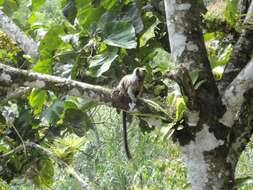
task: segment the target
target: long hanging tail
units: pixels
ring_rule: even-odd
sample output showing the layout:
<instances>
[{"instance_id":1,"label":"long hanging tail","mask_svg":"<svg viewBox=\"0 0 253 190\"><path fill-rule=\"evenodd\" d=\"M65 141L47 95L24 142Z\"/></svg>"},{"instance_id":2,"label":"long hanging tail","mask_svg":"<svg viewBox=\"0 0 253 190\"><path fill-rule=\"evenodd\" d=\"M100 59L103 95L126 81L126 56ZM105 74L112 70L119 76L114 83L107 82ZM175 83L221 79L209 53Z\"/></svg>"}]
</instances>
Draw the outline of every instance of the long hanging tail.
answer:
<instances>
[{"instance_id":1,"label":"long hanging tail","mask_svg":"<svg viewBox=\"0 0 253 190\"><path fill-rule=\"evenodd\" d=\"M129 160L133 158L132 157L129 150L127 136L127 121L126 114L128 114L124 111L122 111L123 127L123 135L124 147L127 159Z\"/></svg>"}]
</instances>

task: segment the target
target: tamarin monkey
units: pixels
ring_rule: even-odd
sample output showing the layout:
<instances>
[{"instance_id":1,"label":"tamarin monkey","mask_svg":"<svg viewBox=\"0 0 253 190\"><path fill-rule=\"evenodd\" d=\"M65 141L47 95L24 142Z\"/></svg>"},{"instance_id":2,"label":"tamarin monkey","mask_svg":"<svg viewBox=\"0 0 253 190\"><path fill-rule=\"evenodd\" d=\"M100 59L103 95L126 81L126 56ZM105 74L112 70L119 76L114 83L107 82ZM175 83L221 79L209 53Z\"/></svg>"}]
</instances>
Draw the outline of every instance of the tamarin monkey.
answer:
<instances>
[{"instance_id":1,"label":"tamarin monkey","mask_svg":"<svg viewBox=\"0 0 253 190\"><path fill-rule=\"evenodd\" d=\"M137 98L142 96L144 83L145 77L147 73L147 70L144 68L136 67L138 68L135 68L132 74L125 75L120 81L117 87L114 91L115 92L119 92L119 95L125 96L129 96L132 101L132 102L136 102ZM130 159L132 158L128 147L127 134L127 120L126 116L127 116L125 111L122 111L123 133L124 148L126 153L127 158Z\"/></svg>"}]
</instances>

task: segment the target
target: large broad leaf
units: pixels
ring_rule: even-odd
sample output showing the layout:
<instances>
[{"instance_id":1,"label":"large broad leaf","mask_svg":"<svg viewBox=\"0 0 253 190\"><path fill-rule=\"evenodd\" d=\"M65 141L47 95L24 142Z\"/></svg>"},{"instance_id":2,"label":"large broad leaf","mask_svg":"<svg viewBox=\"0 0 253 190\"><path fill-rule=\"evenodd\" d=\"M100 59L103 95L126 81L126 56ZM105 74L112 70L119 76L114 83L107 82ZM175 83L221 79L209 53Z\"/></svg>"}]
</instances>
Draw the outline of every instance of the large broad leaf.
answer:
<instances>
[{"instance_id":1,"label":"large broad leaf","mask_svg":"<svg viewBox=\"0 0 253 190\"><path fill-rule=\"evenodd\" d=\"M33 70L43 73L50 74L52 73L52 57L54 54L54 53L59 47L63 42L59 36L59 35L64 33L63 28L63 27L62 27L58 25L54 26L49 30L41 41L39 48L40 58L36 64L34 65Z\"/></svg>"},{"instance_id":2,"label":"large broad leaf","mask_svg":"<svg viewBox=\"0 0 253 190\"><path fill-rule=\"evenodd\" d=\"M104 72L108 71L112 63L118 56L117 51L118 53L118 49L116 48L111 48L102 54L97 55L91 58L93 59L90 60L90 64L89 68L93 68L92 70L94 75L98 77L102 75Z\"/></svg>"},{"instance_id":3,"label":"large broad leaf","mask_svg":"<svg viewBox=\"0 0 253 190\"><path fill-rule=\"evenodd\" d=\"M113 7L117 2L117 0L103 0L101 3L103 7L109 10L113 8Z\"/></svg>"},{"instance_id":4,"label":"large broad leaf","mask_svg":"<svg viewBox=\"0 0 253 190\"><path fill-rule=\"evenodd\" d=\"M52 59L50 58L46 59L39 59L35 65L34 64L33 69L34 71L46 74L52 74Z\"/></svg>"},{"instance_id":5,"label":"large broad leaf","mask_svg":"<svg viewBox=\"0 0 253 190\"><path fill-rule=\"evenodd\" d=\"M88 27L90 24L95 23L99 20L100 17L104 12L105 11L103 7L96 8L89 6L78 10L78 12L77 17L80 23L83 27Z\"/></svg>"},{"instance_id":6,"label":"large broad leaf","mask_svg":"<svg viewBox=\"0 0 253 190\"><path fill-rule=\"evenodd\" d=\"M103 32L104 42L109 45L123 48L130 49L136 48L137 43L136 42L134 39L135 39L135 30L132 24L128 22L116 21L106 23Z\"/></svg>"},{"instance_id":7,"label":"large broad leaf","mask_svg":"<svg viewBox=\"0 0 253 190\"><path fill-rule=\"evenodd\" d=\"M44 111L44 116L46 120L49 124L56 123L60 119L62 112L63 114L64 108L64 103L61 101L55 101L48 109Z\"/></svg>"},{"instance_id":8,"label":"large broad leaf","mask_svg":"<svg viewBox=\"0 0 253 190\"><path fill-rule=\"evenodd\" d=\"M50 30L49 30L41 41L39 48L40 54L42 51L43 55L43 56L50 55L62 44L62 41L60 37L58 36L64 33L63 28L62 26L57 25L52 27L51 26Z\"/></svg>"},{"instance_id":9,"label":"large broad leaf","mask_svg":"<svg viewBox=\"0 0 253 190\"><path fill-rule=\"evenodd\" d=\"M75 0L74 3L75 1L75 6L79 9L81 9L86 8L91 6L91 1L89 0Z\"/></svg>"},{"instance_id":10,"label":"large broad leaf","mask_svg":"<svg viewBox=\"0 0 253 190\"><path fill-rule=\"evenodd\" d=\"M30 106L33 108L35 114L37 114L41 112L44 105L48 97L47 91L38 89L33 89L31 93L28 98Z\"/></svg>"},{"instance_id":11,"label":"large broad leaf","mask_svg":"<svg viewBox=\"0 0 253 190\"><path fill-rule=\"evenodd\" d=\"M3 5L3 8L5 9L3 9L6 14L12 14L18 9L18 5L17 1L13 0L3 0L5 1L1 1L1 5Z\"/></svg>"},{"instance_id":12,"label":"large broad leaf","mask_svg":"<svg viewBox=\"0 0 253 190\"><path fill-rule=\"evenodd\" d=\"M68 130L69 131L73 132L77 135L80 136L84 136L86 131L90 128L91 124L90 118L88 117L86 113L82 112L81 110L75 109L69 109L65 111L64 117L63 124Z\"/></svg>"},{"instance_id":13,"label":"large broad leaf","mask_svg":"<svg viewBox=\"0 0 253 190\"><path fill-rule=\"evenodd\" d=\"M54 167L52 161L48 158L44 158L40 160L38 166L38 175L36 175L34 181L35 179L36 184L40 186L50 187L52 185L53 181L54 171Z\"/></svg>"}]
</instances>

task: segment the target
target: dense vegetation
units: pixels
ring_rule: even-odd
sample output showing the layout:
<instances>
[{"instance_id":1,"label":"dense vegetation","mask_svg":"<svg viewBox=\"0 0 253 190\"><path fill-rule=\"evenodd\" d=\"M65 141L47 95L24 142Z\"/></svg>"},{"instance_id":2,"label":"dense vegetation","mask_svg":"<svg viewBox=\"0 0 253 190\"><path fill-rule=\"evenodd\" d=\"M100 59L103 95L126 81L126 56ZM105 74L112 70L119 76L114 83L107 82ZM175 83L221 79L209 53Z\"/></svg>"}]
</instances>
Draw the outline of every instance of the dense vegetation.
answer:
<instances>
[{"instance_id":1,"label":"dense vegetation","mask_svg":"<svg viewBox=\"0 0 253 190\"><path fill-rule=\"evenodd\" d=\"M119 111L113 108L99 105L95 102L71 96L67 96L40 89L27 89L24 94L13 99L0 99L0 154L7 153L19 146L21 150L0 158L0 189L80 189L79 183L71 176L69 170L75 170L89 184L95 189L131 189L135 190L144 189L154 190L159 189L192 189L187 181L185 168L181 160L179 148L171 141L170 137L174 130L174 125L179 123L185 109L184 99L173 89L175 83L163 77L165 73L175 67L171 61L170 54L170 48L166 43L168 38L166 28L164 13L157 5L156 0L100 0L75 0L75 6L67 10L68 0L17 0L0 0L3 10L20 28L39 42L38 57L33 57L24 53L19 47L2 32L0 32L0 62L22 69L30 68L34 71L103 86L114 87L122 76L131 72L136 66L145 66L148 70L144 96L154 101L159 100L170 107L171 123L164 123L158 128L148 120L144 120L134 116L130 118L129 135L129 143L134 159L130 161L126 160L123 148L121 115ZM203 25L204 36L213 73L216 79L220 79L225 65L232 50L232 46L240 30L240 15L236 11L237 0L231 1L211 1L205 2L208 8L207 12L203 9L203 17L205 21ZM252 189L253 183L253 156L252 143L250 143L241 158L236 173L238 189ZM26 148L25 143L35 142L50 151L57 159L46 154L40 149ZM198 79L197 73L192 72L191 77L194 82ZM219 26L224 26L224 30L215 30ZM228 33L233 34L230 40ZM64 164L58 162L59 158ZM66 14L61 14L64 9Z\"/></svg>"}]
</instances>

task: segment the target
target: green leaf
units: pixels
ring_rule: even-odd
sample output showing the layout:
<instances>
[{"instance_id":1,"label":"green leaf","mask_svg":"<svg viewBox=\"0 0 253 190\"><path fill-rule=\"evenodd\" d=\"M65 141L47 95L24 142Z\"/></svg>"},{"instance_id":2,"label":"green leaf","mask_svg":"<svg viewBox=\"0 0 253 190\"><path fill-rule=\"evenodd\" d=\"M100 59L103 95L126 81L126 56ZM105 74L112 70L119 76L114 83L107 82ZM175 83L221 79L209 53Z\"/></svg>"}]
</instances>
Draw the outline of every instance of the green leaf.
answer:
<instances>
[{"instance_id":1,"label":"green leaf","mask_svg":"<svg viewBox=\"0 0 253 190\"><path fill-rule=\"evenodd\" d=\"M181 97L177 99L176 104L176 119L177 121L181 119L183 116L184 112L186 108L185 101L184 103L184 99L185 98Z\"/></svg>"},{"instance_id":2,"label":"green leaf","mask_svg":"<svg viewBox=\"0 0 253 190\"><path fill-rule=\"evenodd\" d=\"M190 72L190 76L192 81L192 83L194 86L197 81L199 77L199 70L194 70Z\"/></svg>"},{"instance_id":3,"label":"green leaf","mask_svg":"<svg viewBox=\"0 0 253 190\"><path fill-rule=\"evenodd\" d=\"M12 14L16 11L17 11L18 7L18 4L16 0L4 0L2 4L3 4L4 10L4 11L7 15Z\"/></svg>"},{"instance_id":4,"label":"green leaf","mask_svg":"<svg viewBox=\"0 0 253 190\"><path fill-rule=\"evenodd\" d=\"M48 109L44 111L44 116L47 122L50 124L56 123L60 119L62 112L63 114L64 107L64 103L61 101L55 101Z\"/></svg>"},{"instance_id":5,"label":"green leaf","mask_svg":"<svg viewBox=\"0 0 253 190\"><path fill-rule=\"evenodd\" d=\"M95 76L99 77L100 76L107 71L108 71L112 63L118 56L118 49L116 48L110 48L110 49L101 54L95 56L91 58L89 68L93 68L92 70Z\"/></svg>"},{"instance_id":6,"label":"green leaf","mask_svg":"<svg viewBox=\"0 0 253 190\"><path fill-rule=\"evenodd\" d=\"M41 41L40 43L39 50L40 53L43 53L43 56L47 56L52 55L57 48L63 43L60 37L58 36L64 33L63 28L62 26L58 25L55 26L51 27L50 30L49 30Z\"/></svg>"},{"instance_id":7,"label":"green leaf","mask_svg":"<svg viewBox=\"0 0 253 190\"><path fill-rule=\"evenodd\" d=\"M89 26L90 24L95 23L99 20L100 17L104 12L105 11L104 8L101 7L97 8L89 7L85 7L83 8L78 10L78 12L77 17L81 25L85 28Z\"/></svg>"},{"instance_id":8,"label":"green leaf","mask_svg":"<svg viewBox=\"0 0 253 190\"><path fill-rule=\"evenodd\" d=\"M167 98L167 103L168 105L172 105L174 101L175 97L175 95L176 94L172 93L168 95Z\"/></svg>"},{"instance_id":9,"label":"green leaf","mask_svg":"<svg viewBox=\"0 0 253 190\"><path fill-rule=\"evenodd\" d=\"M33 89L31 93L28 98L29 103L30 105L33 109L35 114L39 114L42 110L43 107L47 100L48 96L47 91L38 89Z\"/></svg>"},{"instance_id":10,"label":"green leaf","mask_svg":"<svg viewBox=\"0 0 253 190\"><path fill-rule=\"evenodd\" d=\"M197 90L200 86L206 82L206 80L200 80L202 81L198 81L194 86L194 89Z\"/></svg>"},{"instance_id":11,"label":"green leaf","mask_svg":"<svg viewBox=\"0 0 253 190\"><path fill-rule=\"evenodd\" d=\"M216 32L213 32L209 33L205 33L204 36L204 40L205 42L209 41L213 39L215 39L216 35Z\"/></svg>"},{"instance_id":12,"label":"green leaf","mask_svg":"<svg viewBox=\"0 0 253 190\"><path fill-rule=\"evenodd\" d=\"M45 2L45 0L32 0L32 10L34 11L38 11L40 8Z\"/></svg>"},{"instance_id":13,"label":"green leaf","mask_svg":"<svg viewBox=\"0 0 253 190\"><path fill-rule=\"evenodd\" d=\"M34 64L33 69L34 71L46 74L52 74L52 59L39 59L35 65Z\"/></svg>"},{"instance_id":14,"label":"green leaf","mask_svg":"<svg viewBox=\"0 0 253 190\"><path fill-rule=\"evenodd\" d=\"M237 9L238 1L240 0L227 0L227 4L226 9L224 14L225 18L225 19L230 25L235 26L236 22L237 24L238 18L238 14Z\"/></svg>"},{"instance_id":15,"label":"green leaf","mask_svg":"<svg viewBox=\"0 0 253 190\"><path fill-rule=\"evenodd\" d=\"M78 109L78 106L76 102L69 100L68 100L64 102L64 110L73 109Z\"/></svg>"},{"instance_id":16,"label":"green leaf","mask_svg":"<svg viewBox=\"0 0 253 190\"><path fill-rule=\"evenodd\" d=\"M136 48L137 44L134 39L135 39L135 30L132 24L128 22L116 21L106 23L103 32L104 42L109 45L123 48L130 49Z\"/></svg>"},{"instance_id":17,"label":"green leaf","mask_svg":"<svg viewBox=\"0 0 253 190\"><path fill-rule=\"evenodd\" d=\"M91 6L91 1L89 0L76 0L74 1L77 8L81 9L86 8Z\"/></svg>"},{"instance_id":18,"label":"green leaf","mask_svg":"<svg viewBox=\"0 0 253 190\"><path fill-rule=\"evenodd\" d=\"M103 0L101 3L103 7L107 9L107 10L111 10L109 9L113 8L113 6L118 2L115 0Z\"/></svg>"},{"instance_id":19,"label":"green leaf","mask_svg":"<svg viewBox=\"0 0 253 190\"><path fill-rule=\"evenodd\" d=\"M87 101L87 102L80 106L80 109L83 111L91 110L90 109L95 107L96 105L97 107L97 102L93 101Z\"/></svg>"},{"instance_id":20,"label":"green leaf","mask_svg":"<svg viewBox=\"0 0 253 190\"><path fill-rule=\"evenodd\" d=\"M253 185L253 177L251 176L246 176L248 177L236 178L235 183L237 188L240 188L247 185Z\"/></svg>"},{"instance_id":21,"label":"green leaf","mask_svg":"<svg viewBox=\"0 0 253 190\"><path fill-rule=\"evenodd\" d=\"M38 174L35 178L36 185L49 187L53 184L54 168L52 161L48 158L44 158L39 161L38 170Z\"/></svg>"},{"instance_id":22,"label":"green leaf","mask_svg":"<svg viewBox=\"0 0 253 190\"><path fill-rule=\"evenodd\" d=\"M74 132L77 135L81 137L82 136L84 136L86 131L90 128L91 124L90 118L89 118L87 114L77 109L69 109L65 111L64 118L63 122L64 121L63 125L67 127L68 131Z\"/></svg>"}]
</instances>

